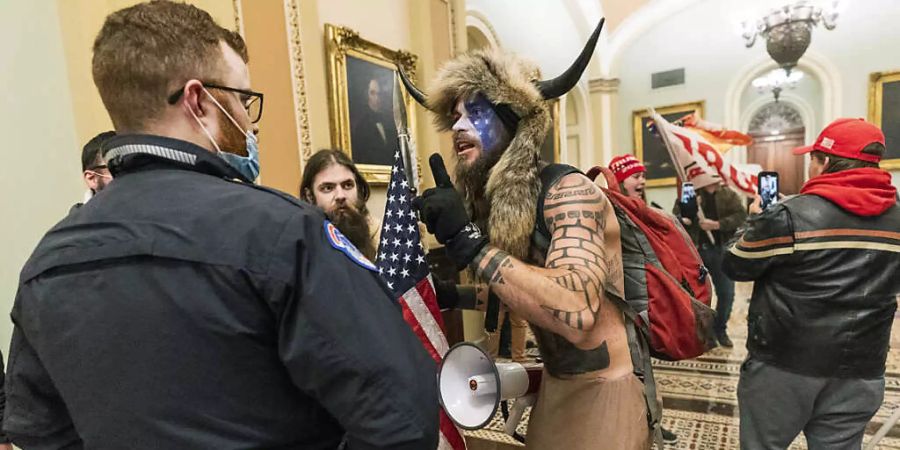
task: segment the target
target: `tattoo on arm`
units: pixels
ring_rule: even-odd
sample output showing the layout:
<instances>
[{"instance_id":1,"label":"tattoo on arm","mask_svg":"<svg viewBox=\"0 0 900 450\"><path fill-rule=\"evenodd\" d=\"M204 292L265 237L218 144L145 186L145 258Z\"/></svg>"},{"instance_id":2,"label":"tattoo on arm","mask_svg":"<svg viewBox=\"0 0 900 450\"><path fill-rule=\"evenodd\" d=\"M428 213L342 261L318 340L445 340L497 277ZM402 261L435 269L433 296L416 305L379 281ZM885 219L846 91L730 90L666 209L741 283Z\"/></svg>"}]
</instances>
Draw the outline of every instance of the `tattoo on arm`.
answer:
<instances>
[{"instance_id":1,"label":"tattoo on arm","mask_svg":"<svg viewBox=\"0 0 900 450\"><path fill-rule=\"evenodd\" d=\"M492 256L488 257L488 249L486 246L475 259L477 263L475 270L478 277L486 281L490 284L506 284L500 271L501 268L508 268L512 266L510 259L512 257L507 253L501 250L495 249Z\"/></svg>"},{"instance_id":2,"label":"tattoo on arm","mask_svg":"<svg viewBox=\"0 0 900 450\"><path fill-rule=\"evenodd\" d=\"M492 284L506 284L499 269L511 267L510 256L508 253L498 250L489 259L488 257L486 264L477 264L476 273L480 278L485 280ZM476 261L483 259L481 258L476 258Z\"/></svg>"},{"instance_id":3,"label":"tattoo on arm","mask_svg":"<svg viewBox=\"0 0 900 450\"><path fill-rule=\"evenodd\" d=\"M552 238L546 261L547 269L561 269L559 274L550 277L554 282L579 296L583 300L576 306L543 306L559 320L573 328L584 329L586 324L593 324L600 310L604 289L621 266L620 262L611 260L607 253L604 238L607 214L610 206L598 188L582 176L572 179L563 179L554 192L549 193L545 199L544 213Z\"/></svg>"},{"instance_id":4,"label":"tattoo on arm","mask_svg":"<svg viewBox=\"0 0 900 450\"><path fill-rule=\"evenodd\" d=\"M564 177L544 198L544 218L552 237L543 268L534 268L520 262L507 253L491 246L485 246L471 264L478 278L485 281L503 297L505 302L531 311L530 317L561 332L590 330L598 321L605 287L621 276L621 263L616 256L607 254L604 232L611 205L599 189L583 176Z\"/></svg>"},{"instance_id":5,"label":"tattoo on arm","mask_svg":"<svg viewBox=\"0 0 900 450\"><path fill-rule=\"evenodd\" d=\"M487 307L488 300L489 294L489 289L487 285L479 283L475 287L475 309L481 311L485 311Z\"/></svg>"}]
</instances>

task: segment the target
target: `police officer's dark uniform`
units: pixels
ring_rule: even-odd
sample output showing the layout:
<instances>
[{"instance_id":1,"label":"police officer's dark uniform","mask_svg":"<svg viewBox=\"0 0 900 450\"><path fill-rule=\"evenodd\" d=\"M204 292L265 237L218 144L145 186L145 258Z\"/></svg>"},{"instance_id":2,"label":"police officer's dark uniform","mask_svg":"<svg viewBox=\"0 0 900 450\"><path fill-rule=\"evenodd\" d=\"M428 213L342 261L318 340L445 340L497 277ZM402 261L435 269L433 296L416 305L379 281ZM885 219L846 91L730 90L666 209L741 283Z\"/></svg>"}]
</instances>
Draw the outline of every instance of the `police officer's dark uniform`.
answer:
<instances>
[{"instance_id":1,"label":"police officer's dark uniform","mask_svg":"<svg viewBox=\"0 0 900 450\"><path fill-rule=\"evenodd\" d=\"M21 448L162 449L335 449L346 435L349 449L433 449L437 447L438 413L434 363L411 331L371 263L359 258L320 212L281 193L231 180L242 176L214 154L190 143L161 137L126 135L111 139L105 149L115 182L48 232L23 269L12 315L15 327L8 370L7 407L2 427Z\"/></svg>"}]
</instances>

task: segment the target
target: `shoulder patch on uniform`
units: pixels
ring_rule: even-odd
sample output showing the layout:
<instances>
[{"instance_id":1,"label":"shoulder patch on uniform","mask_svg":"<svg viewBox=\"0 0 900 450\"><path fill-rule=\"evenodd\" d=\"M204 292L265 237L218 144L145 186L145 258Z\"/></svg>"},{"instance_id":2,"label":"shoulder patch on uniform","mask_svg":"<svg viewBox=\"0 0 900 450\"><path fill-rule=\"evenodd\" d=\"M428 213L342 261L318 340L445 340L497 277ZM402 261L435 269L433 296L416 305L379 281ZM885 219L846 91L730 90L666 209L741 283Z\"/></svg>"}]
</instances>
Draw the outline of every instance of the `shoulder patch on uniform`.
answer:
<instances>
[{"instance_id":1,"label":"shoulder patch on uniform","mask_svg":"<svg viewBox=\"0 0 900 450\"><path fill-rule=\"evenodd\" d=\"M324 220L324 226L325 232L328 240L333 247L348 256L351 260L364 268L373 271L377 271L376 266L370 261L351 243L349 239L340 232L337 227L327 220Z\"/></svg>"}]
</instances>

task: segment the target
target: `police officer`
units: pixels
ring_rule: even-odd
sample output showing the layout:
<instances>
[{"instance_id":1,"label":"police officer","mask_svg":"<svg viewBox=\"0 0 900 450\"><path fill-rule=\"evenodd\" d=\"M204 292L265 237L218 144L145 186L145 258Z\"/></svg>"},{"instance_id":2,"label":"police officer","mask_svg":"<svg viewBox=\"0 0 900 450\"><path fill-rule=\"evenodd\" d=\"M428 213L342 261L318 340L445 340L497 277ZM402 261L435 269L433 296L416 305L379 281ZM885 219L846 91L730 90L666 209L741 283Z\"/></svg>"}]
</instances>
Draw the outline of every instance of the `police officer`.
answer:
<instances>
[{"instance_id":1,"label":"police officer","mask_svg":"<svg viewBox=\"0 0 900 450\"><path fill-rule=\"evenodd\" d=\"M104 145L105 156L116 181L49 231L24 267L12 315L15 325L8 375L8 399L3 428L19 448L167 449L236 448L324 449L432 449L437 446L438 414L434 363L403 320L398 307L372 265L318 211L283 194L252 185L259 169L255 122L261 118L262 95L250 90L246 50L241 37L218 26L206 12L185 4L157 0L110 14L94 44L93 77L118 134Z\"/></svg>"}]
</instances>

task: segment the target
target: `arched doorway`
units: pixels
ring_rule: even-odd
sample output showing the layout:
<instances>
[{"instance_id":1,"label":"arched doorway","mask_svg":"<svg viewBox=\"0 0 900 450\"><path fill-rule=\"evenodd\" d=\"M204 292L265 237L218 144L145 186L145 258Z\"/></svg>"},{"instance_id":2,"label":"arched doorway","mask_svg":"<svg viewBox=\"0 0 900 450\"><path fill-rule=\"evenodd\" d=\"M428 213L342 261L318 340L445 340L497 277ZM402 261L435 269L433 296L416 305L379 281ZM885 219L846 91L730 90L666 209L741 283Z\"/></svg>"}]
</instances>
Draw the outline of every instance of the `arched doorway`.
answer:
<instances>
[{"instance_id":1,"label":"arched doorway","mask_svg":"<svg viewBox=\"0 0 900 450\"><path fill-rule=\"evenodd\" d=\"M472 26L468 26L466 30L467 34L467 41L469 50L473 50L487 48L491 46L491 43L485 35L478 29Z\"/></svg>"},{"instance_id":2,"label":"arched doorway","mask_svg":"<svg viewBox=\"0 0 900 450\"><path fill-rule=\"evenodd\" d=\"M802 158L792 154L791 149L804 145L806 127L798 110L786 102L770 102L759 109L752 117L749 128L749 133L754 139L753 143L747 150L747 163L758 164L765 170L779 172L780 192L787 195L798 193L804 180L804 164Z\"/></svg>"}]
</instances>

